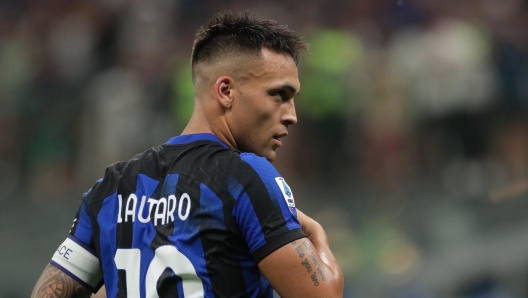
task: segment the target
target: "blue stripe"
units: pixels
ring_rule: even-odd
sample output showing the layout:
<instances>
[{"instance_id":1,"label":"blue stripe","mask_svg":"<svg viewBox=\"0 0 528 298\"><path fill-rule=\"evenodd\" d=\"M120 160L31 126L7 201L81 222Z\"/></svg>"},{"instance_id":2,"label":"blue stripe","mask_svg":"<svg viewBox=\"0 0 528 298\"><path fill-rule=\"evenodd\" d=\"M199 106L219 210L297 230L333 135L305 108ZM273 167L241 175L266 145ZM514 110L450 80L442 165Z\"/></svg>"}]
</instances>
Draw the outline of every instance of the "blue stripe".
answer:
<instances>
[{"instance_id":1,"label":"blue stripe","mask_svg":"<svg viewBox=\"0 0 528 298\"><path fill-rule=\"evenodd\" d=\"M228 148L229 148L229 146L222 142L218 137L213 134L209 133L196 133L198 134L194 134L182 135L171 138L166 144L169 145L178 145L185 144L198 141L203 141L205 140L210 141L214 141L220 143L223 147Z\"/></svg>"},{"instance_id":2,"label":"blue stripe","mask_svg":"<svg viewBox=\"0 0 528 298\"><path fill-rule=\"evenodd\" d=\"M100 229L100 248L101 264L114 264L114 259L116 251L116 239L117 217L120 211L118 204L117 192L115 192L111 195L104 199L102 207L98 215L97 219ZM103 266L103 273L108 297L115 297L117 293L117 285L118 279L117 268L114 266Z\"/></svg>"},{"instance_id":3,"label":"blue stripe","mask_svg":"<svg viewBox=\"0 0 528 298\"><path fill-rule=\"evenodd\" d=\"M77 225L73 234L73 236L82 242L88 244L90 243L93 235L92 225L90 217L84 199L83 199L81 207L77 221Z\"/></svg>"},{"instance_id":4,"label":"blue stripe","mask_svg":"<svg viewBox=\"0 0 528 298\"><path fill-rule=\"evenodd\" d=\"M179 174L167 174L164 180L164 182L162 190L162 197L167 197L172 194L176 194L176 186L178 182L179 176Z\"/></svg>"},{"instance_id":5,"label":"blue stripe","mask_svg":"<svg viewBox=\"0 0 528 298\"><path fill-rule=\"evenodd\" d=\"M152 195L159 183L160 182L147 176L143 174L138 174L137 177L137 184L135 193L139 201L141 198L141 196L146 195L147 199L152 197ZM122 199L125 200L125 198ZM139 209L139 204L138 207Z\"/></svg>"}]
</instances>

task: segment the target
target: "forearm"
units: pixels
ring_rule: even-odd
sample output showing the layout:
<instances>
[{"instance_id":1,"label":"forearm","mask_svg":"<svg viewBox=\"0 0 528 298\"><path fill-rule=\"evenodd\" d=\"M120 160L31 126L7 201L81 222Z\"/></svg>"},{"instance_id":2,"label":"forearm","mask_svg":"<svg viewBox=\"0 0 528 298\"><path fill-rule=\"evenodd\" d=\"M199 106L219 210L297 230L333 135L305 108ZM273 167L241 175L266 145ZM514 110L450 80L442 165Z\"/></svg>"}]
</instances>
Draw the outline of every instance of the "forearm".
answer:
<instances>
[{"instance_id":1,"label":"forearm","mask_svg":"<svg viewBox=\"0 0 528 298\"><path fill-rule=\"evenodd\" d=\"M44 297L55 298L81 298L90 297L92 293L87 289L67 275L55 266L48 264L41 275L34 288L32 293L31 298L40 298Z\"/></svg>"}]
</instances>

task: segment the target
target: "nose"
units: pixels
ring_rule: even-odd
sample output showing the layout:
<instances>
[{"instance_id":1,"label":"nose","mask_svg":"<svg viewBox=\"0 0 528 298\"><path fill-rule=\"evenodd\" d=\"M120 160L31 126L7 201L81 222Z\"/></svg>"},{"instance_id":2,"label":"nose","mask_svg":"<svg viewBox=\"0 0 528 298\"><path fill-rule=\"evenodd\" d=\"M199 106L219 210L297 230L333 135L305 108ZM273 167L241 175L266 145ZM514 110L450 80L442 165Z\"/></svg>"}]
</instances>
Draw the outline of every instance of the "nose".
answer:
<instances>
[{"instance_id":1,"label":"nose","mask_svg":"<svg viewBox=\"0 0 528 298\"><path fill-rule=\"evenodd\" d=\"M285 106L285 111L282 116L281 121L282 124L286 126L293 125L297 123L297 119L295 106L294 102L292 97L292 99L286 102L285 101L284 108Z\"/></svg>"}]
</instances>

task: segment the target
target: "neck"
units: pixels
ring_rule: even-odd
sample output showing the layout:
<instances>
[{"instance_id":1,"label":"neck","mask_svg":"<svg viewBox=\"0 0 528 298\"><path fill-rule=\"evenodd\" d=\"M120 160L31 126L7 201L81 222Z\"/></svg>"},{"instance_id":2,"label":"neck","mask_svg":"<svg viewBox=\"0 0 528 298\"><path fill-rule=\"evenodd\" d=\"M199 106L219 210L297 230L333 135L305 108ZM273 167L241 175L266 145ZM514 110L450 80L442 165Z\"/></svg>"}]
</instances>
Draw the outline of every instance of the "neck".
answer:
<instances>
[{"instance_id":1,"label":"neck","mask_svg":"<svg viewBox=\"0 0 528 298\"><path fill-rule=\"evenodd\" d=\"M195 107L192 115L190 120L185 128L182 132L182 135L202 133L211 133L218 137L221 141L227 145L232 148L237 148L236 143L229 129L228 125L224 116L217 113L209 113L200 107L196 101L195 103ZM207 113L208 114L213 115L208 117Z\"/></svg>"}]
</instances>

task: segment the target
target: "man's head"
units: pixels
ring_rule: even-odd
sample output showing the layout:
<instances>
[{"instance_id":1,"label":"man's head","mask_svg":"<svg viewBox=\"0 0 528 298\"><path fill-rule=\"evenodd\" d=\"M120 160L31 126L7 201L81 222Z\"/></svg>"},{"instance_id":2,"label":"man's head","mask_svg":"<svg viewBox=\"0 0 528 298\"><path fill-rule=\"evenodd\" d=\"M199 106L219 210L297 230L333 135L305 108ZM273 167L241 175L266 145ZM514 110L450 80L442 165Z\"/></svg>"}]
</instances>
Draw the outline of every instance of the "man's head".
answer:
<instances>
[{"instance_id":1,"label":"man's head","mask_svg":"<svg viewBox=\"0 0 528 298\"><path fill-rule=\"evenodd\" d=\"M193 48L191 62L197 103L207 119L213 133L222 135L229 144L244 152L251 152L264 157L271 161L275 158L275 151L282 143L277 139L287 134L287 126L297 122L293 98L300 90L296 64L301 54L307 49L307 45L297 34L273 21L260 19L248 13L237 13L225 12L218 15L207 25L198 30Z\"/></svg>"},{"instance_id":2,"label":"man's head","mask_svg":"<svg viewBox=\"0 0 528 298\"><path fill-rule=\"evenodd\" d=\"M292 31L272 20L261 19L247 12L237 13L226 11L215 16L208 25L201 27L196 34L191 57L191 63L193 70L193 79L195 78L198 66L203 63L209 63L223 59L244 55L258 57L262 48L266 48L278 53L284 54L290 56L297 63L300 55L306 51L307 45L296 33Z\"/></svg>"}]
</instances>

